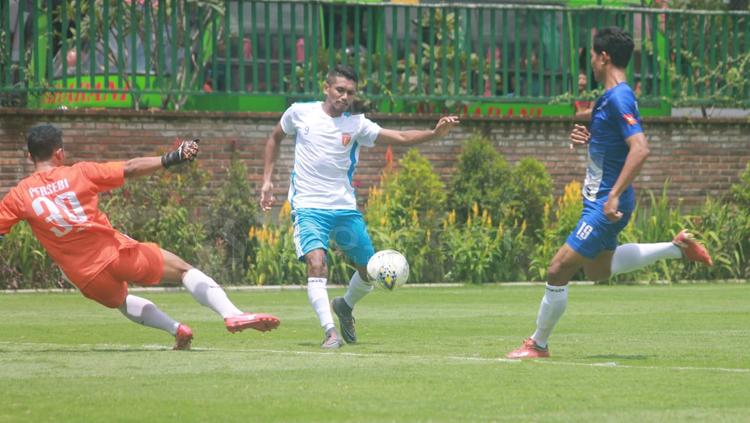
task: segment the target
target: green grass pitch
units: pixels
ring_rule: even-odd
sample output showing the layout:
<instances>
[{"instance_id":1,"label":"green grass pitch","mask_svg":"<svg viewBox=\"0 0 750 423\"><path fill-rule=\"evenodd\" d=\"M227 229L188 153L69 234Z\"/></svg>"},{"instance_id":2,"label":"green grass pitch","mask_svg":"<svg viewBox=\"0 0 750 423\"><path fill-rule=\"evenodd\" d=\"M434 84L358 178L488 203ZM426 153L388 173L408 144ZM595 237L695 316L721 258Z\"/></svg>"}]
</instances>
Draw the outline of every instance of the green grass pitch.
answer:
<instances>
[{"instance_id":1,"label":"green grass pitch","mask_svg":"<svg viewBox=\"0 0 750 423\"><path fill-rule=\"evenodd\" d=\"M359 344L331 352L319 350L322 334L304 291L258 292L230 292L230 297L244 309L274 313L283 320L279 329L266 334L250 331L231 335L216 315L195 303L187 292L141 293L174 317L188 323L195 330L194 351L171 352L172 339L162 332L140 326L76 294L0 294L0 422L99 422L132 421L224 422L325 421L357 422L584 421L745 421L750 417L750 285L608 286L572 286L568 309L550 340L551 359L515 363L500 358L532 332L543 287L494 286L454 288L416 288L374 293L357 306ZM331 289L331 297L342 294L340 289Z\"/></svg>"}]
</instances>

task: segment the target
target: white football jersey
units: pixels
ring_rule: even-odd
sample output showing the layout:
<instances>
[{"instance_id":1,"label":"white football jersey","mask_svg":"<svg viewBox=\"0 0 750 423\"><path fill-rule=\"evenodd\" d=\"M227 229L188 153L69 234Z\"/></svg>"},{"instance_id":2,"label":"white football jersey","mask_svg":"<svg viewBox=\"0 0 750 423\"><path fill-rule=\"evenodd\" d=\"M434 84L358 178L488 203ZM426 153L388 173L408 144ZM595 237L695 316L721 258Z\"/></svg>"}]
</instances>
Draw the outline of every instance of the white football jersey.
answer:
<instances>
[{"instance_id":1,"label":"white football jersey","mask_svg":"<svg viewBox=\"0 0 750 423\"><path fill-rule=\"evenodd\" d=\"M354 187L352 181L358 159L360 146L373 147L381 127L361 114L353 115L346 113L339 117L333 118L324 112L321 101L310 103L295 103L288 108L283 115L280 122L282 130L289 135L295 134L295 145L294 168L292 172L288 197L292 208L357 209Z\"/></svg>"}]
</instances>

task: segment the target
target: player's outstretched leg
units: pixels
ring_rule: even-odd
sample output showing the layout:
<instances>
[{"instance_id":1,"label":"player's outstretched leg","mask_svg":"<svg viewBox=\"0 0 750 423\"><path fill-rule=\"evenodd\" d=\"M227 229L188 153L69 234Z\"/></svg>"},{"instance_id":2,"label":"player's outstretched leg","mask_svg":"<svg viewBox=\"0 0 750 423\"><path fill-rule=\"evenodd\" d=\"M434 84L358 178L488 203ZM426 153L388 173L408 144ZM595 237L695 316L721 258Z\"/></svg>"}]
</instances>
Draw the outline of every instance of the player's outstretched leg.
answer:
<instances>
[{"instance_id":1,"label":"player's outstretched leg","mask_svg":"<svg viewBox=\"0 0 750 423\"><path fill-rule=\"evenodd\" d=\"M694 236L686 230L683 230L670 242L635 244L624 244L617 247L612 256L610 276L636 271L637 270L664 259L676 259L683 258L687 260L703 263L710 266L713 264L710 255L704 246L695 240ZM606 279L608 276L597 279Z\"/></svg>"},{"instance_id":2,"label":"player's outstretched leg","mask_svg":"<svg viewBox=\"0 0 750 423\"><path fill-rule=\"evenodd\" d=\"M356 343L357 339L355 327L355 319L352 313L355 304L373 290L373 285L368 281L363 280L360 276L360 272L365 271L361 269L354 273L350 281L347 291L343 297L337 297L333 299L331 306L339 321L344 340L348 343Z\"/></svg>"},{"instance_id":3,"label":"player's outstretched leg","mask_svg":"<svg viewBox=\"0 0 750 423\"><path fill-rule=\"evenodd\" d=\"M132 321L150 327L163 330L168 332L175 337L175 350L189 350L190 348L193 336L191 329L185 324L180 324L158 308L154 303L146 299L132 295L127 295L123 304L118 308L120 312Z\"/></svg>"},{"instance_id":4,"label":"player's outstretched leg","mask_svg":"<svg viewBox=\"0 0 750 423\"><path fill-rule=\"evenodd\" d=\"M225 291L211 278L199 270L194 268L172 253L162 250L164 258L164 278L173 281L179 280L197 301L220 315L224 320L227 330L233 333L249 328L263 332L272 330L279 326L280 320L273 315L262 313L245 313L238 309L228 298Z\"/></svg>"}]
</instances>

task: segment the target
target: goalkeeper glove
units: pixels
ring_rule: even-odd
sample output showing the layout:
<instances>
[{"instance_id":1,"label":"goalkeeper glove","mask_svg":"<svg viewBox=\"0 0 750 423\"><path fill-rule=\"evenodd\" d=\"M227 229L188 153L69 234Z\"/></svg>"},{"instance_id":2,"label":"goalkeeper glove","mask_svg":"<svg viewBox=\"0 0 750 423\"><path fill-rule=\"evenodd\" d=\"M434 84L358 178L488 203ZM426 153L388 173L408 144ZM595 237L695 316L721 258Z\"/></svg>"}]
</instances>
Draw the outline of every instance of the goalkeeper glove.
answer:
<instances>
[{"instance_id":1,"label":"goalkeeper glove","mask_svg":"<svg viewBox=\"0 0 750 423\"><path fill-rule=\"evenodd\" d=\"M174 165L194 160L198 153L198 144L200 140L198 138L188 141L182 141L176 150L164 154L161 158L161 162L164 168L167 168Z\"/></svg>"}]
</instances>

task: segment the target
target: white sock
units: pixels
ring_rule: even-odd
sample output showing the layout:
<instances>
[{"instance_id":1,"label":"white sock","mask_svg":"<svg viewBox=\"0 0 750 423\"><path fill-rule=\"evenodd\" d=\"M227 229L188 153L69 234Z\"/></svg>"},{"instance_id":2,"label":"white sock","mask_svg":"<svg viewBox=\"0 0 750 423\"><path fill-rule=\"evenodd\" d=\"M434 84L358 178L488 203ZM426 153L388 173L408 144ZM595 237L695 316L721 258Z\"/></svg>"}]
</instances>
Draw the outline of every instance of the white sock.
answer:
<instances>
[{"instance_id":1,"label":"white sock","mask_svg":"<svg viewBox=\"0 0 750 423\"><path fill-rule=\"evenodd\" d=\"M358 271L352 275L347 291L344 296L344 300L350 308L354 308L354 305L372 291L374 287L371 282L363 280L360 276Z\"/></svg>"},{"instance_id":2,"label":"white sock","mask_svg":"<svg viewBox=\"0 0 750 423\"><path fill-rule=\"evenodd\" d=\"M137 323L150 327L163 330L168 332L172 335L176 334L179 323L170 317L149 300L132 295L127 295L124 303L119 308L120 312L129 319Z\"/></svg>"},{"instance_id":3,"label":"white sock","mask_svg":"<svg viewBox=\"0 0 750 423\"><path fill-rule=\"evenodd\" d=\"M209 308L224 318L238 315L242 313L228 298L225 292L214 280L197 269L193 268L186 272L182 280L183 284L191 294L200 304Z\"/></svg>"},{"instance_id":4,"label":"white sock","mask_svg":"<svg viewBox=\"0 0 750 423\"><path fill-rule=\"evenodd\" d=\"M319 319L324 331L327 331L335 326L333 320L326 286L327 282L327 278L319 278L309 277L307 287L308 299Z\"/></svg>"},{"instance_id":5,"label":"white sock","mask_svg":"<svg viewBox=\"0 0 750 423\"><path fill-rule=\"evenodd\" d=\"M568 297L568 286L553 286L547 283L545 293L541 303L537 318L537 329L531 337L540 347L546 347L550 334L564 312L566 308Z\"/></svg>"},{"instance_id":6,"label":"white sock","mask_svg":"<svg viewBox=\"0 0 750 423\"><path fill-rule=\"evenodd\" d=\"M664 242L662 243L636 244L625 244L617 247L612 258L611 269L612 276L633 271L642 268L659 260L670 258L682 258L682 253L680 248L670 242Z\"/></svg>"}]
</instances>

